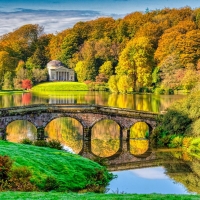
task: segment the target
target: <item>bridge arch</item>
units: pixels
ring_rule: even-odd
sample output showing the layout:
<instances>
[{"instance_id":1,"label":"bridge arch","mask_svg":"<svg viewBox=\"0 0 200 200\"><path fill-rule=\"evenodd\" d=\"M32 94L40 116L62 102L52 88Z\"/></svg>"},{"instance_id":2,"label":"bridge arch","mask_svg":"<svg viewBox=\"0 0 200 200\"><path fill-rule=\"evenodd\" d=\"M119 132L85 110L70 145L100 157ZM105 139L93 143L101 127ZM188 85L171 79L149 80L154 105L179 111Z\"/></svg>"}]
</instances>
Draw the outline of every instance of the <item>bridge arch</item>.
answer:
<instances>
[{"instance_id":1,"label":"bridge arch","mask_svg":"<svg viewBox=\"0 0 200 200\"><path fill-rule=\"evenodd\" d=\"M71 115L73 114L59 113L51 113L53 114L48 114L49 118L49 120L45 121L43 127L44 128L52 121L56 119L63 118L71 118L77 120L84 128L85 124L84 123L79 116Z\"/></svg>"},{"instance_id":2,"label":"bridge arch","mask_svg":"<svg viewBox=\"0 0 200 200\"><path fill-rule=\"evenodd\" d=\"M119 152L121 149L121 141L122 133L120 125L115 121L111 119L106 119L106 118L98 121L92 126L91 131L91 153L97 156L107 158L112 156Z\"/></svg>"},{"instance_id":3,"label":"bridge arch","mask_svg":"<svg viewBox=\"0 0 200 200\"><path fill-rule=\"evenodd\" d=\"M58 116L60 117L55 118L48 123L44 129L44 133L47 140L58 140L65 148L65 146L71 148L75 153L79 153L82 150L83 146L83 127L81 123L76 119L72 117L68 117L64 116L62 117Z\"/></svg>"},{"instance_id":4,"label":"bridge arch","mask_svg":"<svg viewBox=\"0 0 200 200\"><path fill-rule=\"evenodd\" d=\"M33 141L37 140L37 129L35 125L29 120L25 120L24 119L20 120L15 120L8 123L5 129L6 134L5 137L6 137L5 139L12 142L20 142L24 139L27 138Z\"/></svg>"}]
</instances>

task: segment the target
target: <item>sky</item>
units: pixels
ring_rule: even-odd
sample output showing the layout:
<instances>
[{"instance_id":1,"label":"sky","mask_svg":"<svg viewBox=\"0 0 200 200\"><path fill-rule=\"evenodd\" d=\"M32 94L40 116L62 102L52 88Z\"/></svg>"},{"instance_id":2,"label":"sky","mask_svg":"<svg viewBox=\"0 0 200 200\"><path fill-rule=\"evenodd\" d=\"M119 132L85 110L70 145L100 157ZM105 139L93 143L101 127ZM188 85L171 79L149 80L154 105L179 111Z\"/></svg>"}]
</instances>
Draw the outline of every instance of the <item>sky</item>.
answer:
<instances>
[{"instance_id":1,"label":"sky","mask_svg":"<svg viewBox=\"0 0 200 200\"><path fill-rule=\"evenodd\" d=\"M128 194L132 193L143 194L145 190L146 195L147 194L155 193L168 194L187 194L189 193L185 187L181 184L173 180L168 176L166 174L166 170L162 167L149 167L151 168L146 168L136 169L121 171L111 172L115 175L117 175L117 178L112 180L107 188L109 189L108 193L114 193L118 192L119 194L123 192Z\"/></svg>"},{"instance_id":2,"label":"sky","mask_svg":"<svg viewBox=\"0 0 200 200\"><path fill-rule=\"evenodd\" d=\"M71 27L79 21L86 21L96 19L100 17L105 17L122 18L126 15L132 12L139 11L144 12L147 8L150 10L162 9L166 7L171 8L179 8L183 7L188 6L194 9L200 7L200 0L135 0L27 0L0 0L0 35L5 34L14 30L25 24L38 24L44 27L44 32L56 34L56 33Z\"/></svg>"}]
</instances>

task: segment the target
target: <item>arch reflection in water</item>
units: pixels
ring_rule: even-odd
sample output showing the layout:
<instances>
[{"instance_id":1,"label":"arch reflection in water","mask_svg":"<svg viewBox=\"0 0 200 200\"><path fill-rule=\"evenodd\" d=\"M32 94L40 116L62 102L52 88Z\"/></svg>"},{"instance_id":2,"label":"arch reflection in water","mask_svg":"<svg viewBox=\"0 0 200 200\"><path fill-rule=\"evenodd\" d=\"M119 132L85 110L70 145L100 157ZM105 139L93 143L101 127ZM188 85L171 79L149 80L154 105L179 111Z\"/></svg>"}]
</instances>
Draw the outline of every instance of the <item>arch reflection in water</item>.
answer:
<instances>
[{"instance_id":1,"label":"arch reflection in water","mask_svg":"<svg viewBox=\"0 0 200 200\"><path fill-rule=\"evenodd\" d=\"M131 127L130 132L130 139L129 143L130 147L130 153L134 155L141 155L145 153L148 150L149 146L149 140L145 139L149 137L149 126L144 122L137 122Z\"/></svg>"},{"instance_id":2,"label":"arch reflection in water","mask_svg":"<svg viewBox=\"0 0 200 200\"><path fill-rule=\"evenodd\" d=\"M46 126L45 131L45 135L47 136L47 140L58 140L63 145L72 148L73 152L78 153L82 150L83 144L83 128L80 122L73 118L67 117L62 117L53 120Z\"/></svg>"},{"instance_id":3,"label":"arch reflection in water","mask_svg":"<svg viewBox=\"0 0 200 200\"><path fill-rule=\"evenodd\" d=\"M31 123L25 120L18 120L14 121L9 124L8 125L6 129L6 133L7 133L6 139L11 142L15 142L19 143L20 142L24 139L27 138L31 140L31 141L35 141L37 138L37 130L35 126Z\"/></svg>"},{"instance_id":4,"label":"arch reflection in water","mask_svg":"<svg viewBox=\"0 0 200 200\"><path fill-rule=\"evenodd\" d=\"M138 139L130 139L129 144L130 145L129 148L130 153L134 155L141 155L145 153L149 148L149 141L145 139L142 140Z\"/></svg>"},{"instance_id":5,"label":"arch reflection in water","mask_svg":"<svg viewBox=\"0 0 200 200\"><path fill-rule=\"evenodd\" d=\"M120 126L115 122L111 120L105 119L96 123L93 127L91 133L91 149L92 153L100 157L109 157L113 155L119 150L120 146Z\"/></svg>"}]
</instances>

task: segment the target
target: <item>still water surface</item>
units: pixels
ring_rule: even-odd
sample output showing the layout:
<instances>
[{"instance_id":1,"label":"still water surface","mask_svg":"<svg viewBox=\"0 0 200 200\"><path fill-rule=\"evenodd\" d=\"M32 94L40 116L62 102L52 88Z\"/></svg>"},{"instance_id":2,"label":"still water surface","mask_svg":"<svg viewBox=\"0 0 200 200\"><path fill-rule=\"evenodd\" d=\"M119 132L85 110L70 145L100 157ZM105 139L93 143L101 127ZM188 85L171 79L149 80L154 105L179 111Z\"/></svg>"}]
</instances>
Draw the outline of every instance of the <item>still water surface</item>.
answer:
<instances>
[{"instance_id":1,"label":"still water surface","mask_svg":"<svg viewBox=\"0 0 200 200\"><path fill-rule=\"evenodd\" d=\"M118 124L111 120L103 120L95 124L92 129L91 136L91 143L86 147L83 140L83 129L81 123L74 119L69 117L62 117L51 121L45 128L46 140L57 140L61 142L63 146L68 147L75 153L85 156L91 159L99 158L108 164L108 169L119 177L113 180L107 188L108 193L150 193L177 194L200 193L200 174L198 169L200 168L200 161L192 159L190 156L183 152L172 152L174 151L165 152L149 149L149 143L148 139L149 130L146 124L141 122L137 123L130 128L130 139L126 141L120 141L120 128ZM60 94L56 93L50 94L37 95L29 93L17 95L8 95L0 97L0 107L6 107L33 104L46 103L80 103L93 104L142 110L157 112L164 110L173 102L185 96L160 96L147 94L139 95L115 95L107 93L85 92L70 93ZM37 139L37 130L30 122L19 120L9 124L6 129L8 141L18 142L27 137L33 141Z\"/></svg>"},{"instance_id":2,"label":"still water surface","mask_svg":"<svg viewBox=\"0 0 200 200\"><path fill-rule=\"evenodd\" d=\"M174 102L185 97L185 95L165 95L143 94L112 94L108 92L101 92L75 91L62 91L64 92L43 93L37 94L33 93L29 93L9 95L4 95L0 96L0 107L7 107L27 105L34 104L91 104L107 106L115 107L126 108L137 110L142 110L146 111L159 112L164 110L167 108Z\"/></svg>"}]
</instances>

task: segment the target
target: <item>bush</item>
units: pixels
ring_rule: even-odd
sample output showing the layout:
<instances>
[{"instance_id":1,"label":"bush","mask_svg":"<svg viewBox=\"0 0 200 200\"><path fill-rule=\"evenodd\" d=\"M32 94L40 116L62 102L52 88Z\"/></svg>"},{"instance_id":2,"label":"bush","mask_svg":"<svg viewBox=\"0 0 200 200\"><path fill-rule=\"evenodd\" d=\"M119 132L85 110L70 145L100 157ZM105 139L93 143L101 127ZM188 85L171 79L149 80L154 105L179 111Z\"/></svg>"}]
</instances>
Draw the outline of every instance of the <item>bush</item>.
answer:
<instances>
[{"instance_id":1,"label":"bush","mask_svg":"<svg viewBox=\"0 0 200 200\"><path fill-rule=\"evenodd\" d=\"M44 186L44 191L49 192L47 191L55 190L59 188L59 184L57 180L53 177L52 176L48 176L45 181Z\"/></svg>"},{"instance_id":2,"label":"bush","mask_svg":"<svg viewBox=\"0 0 200 200\"><path fill-rule=\"evenodd\" d=\"M9 181L8 179L9 184L7 189L9 190L16 191L36 191L37 189L30 181L30 179L32 175L31 171L26 167L21 166L23 167L18 167L12 170L11 171L9 174Z\"/></svg>"},{"instance_id":3,"label":"bush","mask_svg":"<svg viewBox=\"0 0 200 200\"><path fill-rule=\"evenodd\" d=\"M63 148L60 142L56 140L50 140L48 143L48 145L50 148L54 148L59 150L63 150L61 149Z\"/></svg>"},{"instance_id":4,"label":"bush","mask_svg":"<svg viewBox=\"0 0 200 200\"><path fill-rule=\"evenodd\" d=\"M34 142L34 145L37 146L44 147L48 147L49 146L47 141L45 140L38 140Z\"/></svg>"},{"instance_id":5,"label":"bush","mask_svg":"<svg viewBox=\"0 0 200 200\"><path fill-rule=\"evenodd\" d=\"M164 94L165 92L165 90L161 88L155 88L154 93L157 94Z\"/></svg>"},{"instance_id":6,"label":"bush","mask_svg":"<svg viewBox=\"0 0 200 200\"><path fill-rule=\"evenodd\" d=\"M177 148L182 146L183 138L182 136L177 136L172 138L171 138L170 142L168 146L171 148Z\"/></svg>"},{"instance_id":7,"label":"bush","mask_svg":"<svg viewBox=\"0 0 200 200\"><path fill-rule=\"evenodd\" d=\"M26 144L31 145L33 144L33 140L32 142L29 138L24 138L23 141L22 139L20 143L22 144Z\"/></svg>"},{"instance_id":8,"label":"bush","mask_svg":"<svg viewBox=\"0 0 200 200\"><path fill-rule=\"evenodd\" d=\"M19 167L12 169L12 163L13 163L8 156L0 156L0 191L8 191L6 190L13 191L34 191L38 189L30 182L30 179L32 175L30 170L26 167Z\"/></svg>"},{"instance_id":9,"label":"bush","mask_svg":"<svg viewBox=\"0 0 200 200\"><path fill-rule=\"evenodd\" d=\"M13 162L11 160L8 156L0 156L0 178L1 180L5 180L8 179L8 173L10 172L12 165Z\"/></svg>"}]
</instances>

